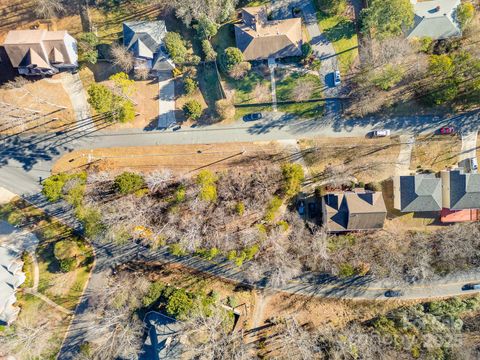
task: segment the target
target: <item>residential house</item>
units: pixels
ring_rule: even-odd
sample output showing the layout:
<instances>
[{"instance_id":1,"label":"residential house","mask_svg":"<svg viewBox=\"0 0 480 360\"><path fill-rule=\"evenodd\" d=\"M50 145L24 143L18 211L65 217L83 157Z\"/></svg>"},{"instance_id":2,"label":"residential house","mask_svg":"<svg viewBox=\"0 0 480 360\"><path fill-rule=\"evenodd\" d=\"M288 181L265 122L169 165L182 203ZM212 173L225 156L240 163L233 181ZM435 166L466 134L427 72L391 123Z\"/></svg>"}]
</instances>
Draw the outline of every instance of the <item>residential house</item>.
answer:
<instances>
[{"instance_id":1,"label":"residential house","mask_svg":"<svg viewBox=\"0 0 480 360\"><path fill-rule=\"evenodd\" d=\"M9 247L0 246L0 324L10 325L14 321L15 321L20 310L20 308L14 305L17 300L15 295L18 288L25 280L25 275L22 271L23 263L20 259L21 254L8 248Z\"/></svg>"},{"instance_id":2,"label":"residential house","mask_svg":"<svg viewBox=\"0 0 480 360\"><path fill-rule=\"evenodd\" d=\"M464 171L460 169L445 171L441 171L441 176L443 188L442 194L443 194L442 206L447 209L452 210L480 209L480 174L474 173L464 173Z\"/></svg>"},{"instance_id":3,"label":"residential house","mask_svg":"<svg viewBox=\"0 0 480 360\"><path fill-rule=\"evenodd\" d=\"M411 0L415 12L414 24L408 32L407 38L421 38L428 37L435 40L461 36L462 32L458 21L456 18L456 10L462 0Z\"/></svg>"},{"instance_id":4,"label":"residential house","mask_svg":"<svg viewBox=\"0 0 480 360\"><path fill-rule=\"evenodd\" d=\"M76 40L65 31L29 30L15 30L9 32L3 45L13 67L18 69L19 74L24 75L52 75L62 70L74 71L78 66L77 46Z\"/></svg>"},{"instance_id":5,"label":"residential house","mask_svg":"<svg viewBox=\"0 0 480 360\"><path fill-rule=\"evenodd\" d=\"M182 329L183 324L172 318L152 310L146 315L144 320L148 329L148 336L147 336L143 346L142 352L139 357L140 360L173 359L180 359L183 352L183 346L181 342Z\"/></svg>"},{"instance_id":6,"label":"residential house","mask_svg":"<svg viewBox=\"0 0 480 360\"><path fill-rule=\"evenodd\" d=\"M435 174L418 174L413 176L398 176L393 179L394 191L394 208L403 212L425 212L440 211L442 208L442 188L441 179L435 176Z\"/></svg>"},{"instance_id":7,"label":"residential house","mask_svg":"<svg viewBox=\"0 0 480 360\"><path fill-rule=\"evenodd\" d=\"M133 53L135 59L134 68L145 67L152 71L166 73L170 75L175 66L168 55L164 43L164 38L167 33L165 22L160 20L156 21L133 21L123 23L123 44L129 51Z\"/></svg>"},{"instance_id":8,"label":"residential house","mask_svg":"<svg viewBox=\"0 0 480 360\"><path fill-rule=\"evenodd\" d=\"M264 5L257 7L246 7L241 10L242 18L242 22L235 25L235 35L237 47L242 51L245 60L249 61L281 58L293 56L301 56L302 52L301 48L302 44L302 30L300 18L293 18L281 20L268 20L267 13L267 9Z\"/></svg>"},{"instance_id":9,"label":"residential house","mask_svg":"<svg viewBox=\"0 0 480 360\"><path fill-rule=\"evenodd\" d=\"M323 223L328 232L337 233L342 232L381 229L383 227L387 212L383 197L381 192L377 192L367 191L363 189L354 189L356 190L337 194L333 193L325 195L322 199L322 211Z\"/></svg>"}]
</instances>

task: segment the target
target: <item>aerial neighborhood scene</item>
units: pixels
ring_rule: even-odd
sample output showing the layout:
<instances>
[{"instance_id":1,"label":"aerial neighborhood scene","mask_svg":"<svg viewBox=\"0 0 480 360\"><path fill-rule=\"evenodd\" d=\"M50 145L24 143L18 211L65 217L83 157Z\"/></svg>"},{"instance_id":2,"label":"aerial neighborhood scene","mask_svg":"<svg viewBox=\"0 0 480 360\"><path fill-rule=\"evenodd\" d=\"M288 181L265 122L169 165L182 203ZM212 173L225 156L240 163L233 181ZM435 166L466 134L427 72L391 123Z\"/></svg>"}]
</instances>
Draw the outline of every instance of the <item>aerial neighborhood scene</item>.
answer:
<instances>
[{"instance_id":1,"label":"aerial neighborhood scene","mask_svg":"<svg viewBox=\"0 0 480 360\"><path fill-rule=\"evenodd\" d=\"M326 359L333 360L412 359L443 360L480 359L480 176L477 150L480 125L480 0L0 0L0 360L150 360L167 359L232 360L269 359L292 360Z\"/></svg>"}]
</instances>

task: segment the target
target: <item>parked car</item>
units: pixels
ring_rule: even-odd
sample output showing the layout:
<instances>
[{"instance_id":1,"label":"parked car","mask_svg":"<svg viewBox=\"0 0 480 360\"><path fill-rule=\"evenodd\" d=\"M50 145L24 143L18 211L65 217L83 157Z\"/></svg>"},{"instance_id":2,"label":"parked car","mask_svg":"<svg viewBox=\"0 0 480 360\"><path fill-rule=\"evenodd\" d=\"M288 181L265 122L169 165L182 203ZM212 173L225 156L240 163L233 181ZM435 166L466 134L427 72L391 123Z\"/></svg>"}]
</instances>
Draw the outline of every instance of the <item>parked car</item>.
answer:
<instances>
[{"instance_id":1,"label":"parked car","mask_svg":"<svg viewBox=\"0 0 480 360\"><path fill-rule=\"evenodd\" d=\"M455 128L452 126L447 126L440 128L440 131L439 131L441 135L447 135L454 134L455 132Z\"/></svg>"},{"instance_id":2,"label":"parked car","mask_svg":"<svg viewBox=\"0 0 480 360\"><path fill-rule=\"evenodd\" d=\"M337 69L333 74L334 78L334 85L336 86L340 85L341 81L341 78L340 73Z\"/></svg>"},{"instance_id":3,"label":"parked car","mask_svg":"<svg viewBox=\"0 0 480 360\"><path fill-rule=\"evenodd\" d=\"M386 129L382 129L380 130L376 130L372 132L372 136L375 137L383 137L390 136L390 130Z\"/></svg>"},{"instance_id":4,"label":"parked car","mask_svg":"<svg viewBox=\"0 0 480 360\"><path fill-rule=\"evenodd\" d=\"M262 114L260 113L251 113L253 114L248 114L243 117L243 120L247 122L249 121L253 121L260 120L262 118Z\"/></svg>"},{"instance_id":5,"label":"parked car","mask_svg":"<svg viewBox=\"0 0 480 360\"><path fill-rule=\"evenodd\" d=\"M181 126L179 125L177 125L173 127L172 130L173 131L177 131L181 129Z\"/></svg>"},{"instance_id":6,"label":"parked car","mask_svg":"<svg viewBox=\"0 0 480 360\"><path fill-rule=\"evenodd\" d=\"M480 290L480 283L468 283L470 284L465 284L462 288L463 291L474 290Z\"/></svg>"},{"instance_id":7,"label":"parked car","mask_svg":"<svg viewBox=\"0 0 480 360\"><path fill-rule=\"evenodd\" d=\"M468 159L468 160L470 171L476 172L478 169L478 162L476 157L475 157Z\"/></svg>"},{"instance_id":8,"label":"parked car","mask_svg":"<svg viewBox=\"0 0 480 360\"><path fill-rule=\"evenodd\" d=\"M392 290L387 290L384 294L385 297L399 297L403 296L403 292L399 290L395 290L391 289Z\"/></svg>"},{"instance_id":9,"label":"parked car","mask_svg":"<svg viewBox=\"0 0 480 360\"><path fill-rule=\"evenodd\" d=\"M311 202L312 203L308 203L308 212L309 218L314 218L317 214L317 208L315 203Z\"/></svg>"},{"instance_id":10,"label":"parked car","mask_svg":"<svg viewBox=\"0 0 480 360\"><path fill-rule=\"evenodd\" d=\"M301 215L304 215L305 211L305 202L302 200L300 200L297 204L298 213Z\"/></svg>"}]
</instances>

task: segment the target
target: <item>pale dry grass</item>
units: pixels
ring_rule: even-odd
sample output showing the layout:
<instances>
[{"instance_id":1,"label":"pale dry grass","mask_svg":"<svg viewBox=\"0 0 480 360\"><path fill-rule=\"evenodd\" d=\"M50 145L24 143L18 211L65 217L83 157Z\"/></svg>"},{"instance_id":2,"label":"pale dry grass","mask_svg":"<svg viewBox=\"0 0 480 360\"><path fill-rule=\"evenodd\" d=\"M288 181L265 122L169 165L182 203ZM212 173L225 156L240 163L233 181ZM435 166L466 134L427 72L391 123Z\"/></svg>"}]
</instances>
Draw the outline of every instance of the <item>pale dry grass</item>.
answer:
<instances>
[{"instance_id":1,"label":"pale dry grass","mask_svg":"<svg viewBox=\"0 0 480 360\"><path fill-rule=\"evenodd\" d=\"M457 165L458 161L458 156L461 150L461 139L456 136L437 136L429 135L418 137L413 148L411 160L410 169L414 170L419 169L427 169L436 172L443 170L448 167Z\"/></svg>"},{"instance_id":2,"label":"pale dry grass","mask_svg":"<svg viewBox=\"0 0 480 360\"><path fill-rule=\"evenodd\" d=\"M94 170L116 170L133 169L141 171L150 171L161 168L169 169L180 174L206 168L213 170L225 169L231 166L250 166L255 161L281 160L283 155L283 148L275 142L259 142L255 143L230 143L183 145L170 145L139 147L103 148L75 151L64 156L53 166L52 173L84 169L88 167Z\"/></svg>"},{"instance_id":3,"label":"pale dry grass","mask_svg":"<svg viewBox=\"0 0 480 360\"><path fill-rule=\"evenodd\" d=\"M305 161L313 176L321 174L328 167L335 167L342 168L342 172L347 176L353 176L359 181L368 182L375 181L379 182L388 178L394 175L395 166L400 150L400 144L397 138L368 139L351 137L353 138L321 138L301 141L300 146L302 150Z\"/></svg>"}]
</instances>

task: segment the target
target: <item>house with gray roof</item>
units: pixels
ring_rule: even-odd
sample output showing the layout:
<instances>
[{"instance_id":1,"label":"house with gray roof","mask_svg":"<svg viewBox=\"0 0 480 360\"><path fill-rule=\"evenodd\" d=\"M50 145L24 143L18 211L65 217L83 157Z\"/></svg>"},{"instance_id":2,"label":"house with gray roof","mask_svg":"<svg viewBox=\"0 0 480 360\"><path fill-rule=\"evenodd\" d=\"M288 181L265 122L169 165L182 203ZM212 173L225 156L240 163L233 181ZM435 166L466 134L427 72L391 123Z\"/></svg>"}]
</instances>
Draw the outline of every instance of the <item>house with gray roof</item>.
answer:
<instances>
[{"instance_id":1,"label":"house with gray roof","mask_svg":"<svg viewBox=\"0 0 480 360\"><path fill-rule=\"evenodd\" d=\"M443 187L442 196L443 194L442 207L448 209L453 210L476 209L480 209L480 174L474 173L466 173L461 169L455 169L457 170L443 171L441 173L441 178Z\"/></svg>"},{"instance_id":2,"label":"house with gray roof","mask_svg":"<svg viewBox=\"0 0 480 360\"><path fill-rule=\"evenodd\" d=\"M148 334L143 346L142 351L139 357L140 360L180 359L183 352L183 347L180 340L181 340L182 330L183 324L170 317L155 311L150 311L145 317L144 321L146 324L148 330Z\"/></svg>"},{"instance_id":3,"label":"house with gray roof","mask_svg":"<svg viewBox=\"0 0 480 360\"><path fill-rule=\"evenodd\" d=\"M407 38L423 38L427 37L436 40L462 36L462 32L459 23L456 18L456 11L462 0L411 0L415 13L414 24L407 34Z\"/></svg>"},{"instance_id":4,"label":"house with gray roof","mask_svg":"<svg viewBox=\"0 0 480 360\"><path fill-rule=\"evenodd\" d=\"M164 38L167 33L165 22L160 20L156 21L132 21L123 23L123 45L134 55L135 61L134 68L145 67L155 72L170 72L175 66L168 55L164 45Z\"/></svg>"},{"instance_id":5,"label":"house with gray roof","mask_svg":"<svg viewBox=\"0 0 480 360\"><path fill-rule=\"evenodd\" d=\"M349 191L341 193L332 193L325 195L322 199L322 222L329 233L338 233L343 232L382 229L383 227L387 212L382 193L369 191L362 189L355 189L355 191Z\"/></svg>"},{"instance_id":6,"label":"house with gray roof","mask_svg":"<svg viewBox=\"0 0 480 360\"><path fill-rule=\"evenodd\" d=\"M440 211L442 208L442 180L433 174L416 174L418 175L406 176L397 176L393 178L394 192L394 208L403 212L425 212Z\"/></svg>"}]
</instances>

